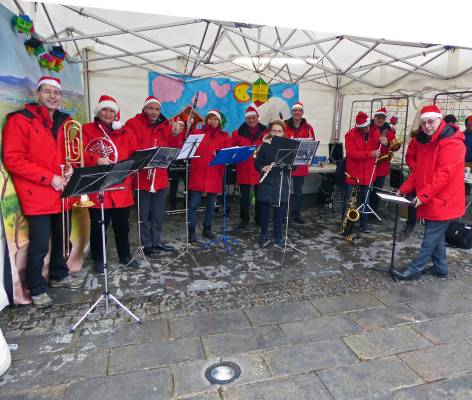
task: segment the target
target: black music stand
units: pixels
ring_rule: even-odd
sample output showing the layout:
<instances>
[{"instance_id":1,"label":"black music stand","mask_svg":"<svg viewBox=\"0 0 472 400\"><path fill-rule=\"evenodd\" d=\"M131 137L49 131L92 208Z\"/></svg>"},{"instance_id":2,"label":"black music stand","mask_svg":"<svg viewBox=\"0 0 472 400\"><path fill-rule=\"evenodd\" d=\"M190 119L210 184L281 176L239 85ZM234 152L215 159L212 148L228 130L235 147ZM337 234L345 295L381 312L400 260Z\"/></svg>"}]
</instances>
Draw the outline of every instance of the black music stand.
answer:
<instances>
[{"instance_id":1,"label":"black music stand","mask_svg":"<svg viewBox=\"0 0 472 400\"><path fill-rule=\"evenodd\" d=\"M63 198L93 193L98 193L98 199L100 203L101 213L102 246L104 270L104 289L101 296L98 299L70 330L71 334L96 307L101 300L105 299L107 315L109 310L109 298L140 324L140 319L118 300L108 289L107 259L106 252L105 229L104 206L103 202L105 191L119 190L123 187L111 187L113 186L122 183L131 170L134 163L131 159L113 164L79 168L74 169L73 173L69 181L62 194Z\"/></svg>"},{"instance_id":2,"label":"black music stand","mask_svg":"<svg viewBox=\"0 0 472 400\"><path fill-rule=\"evenodd\" d=\"M230 254L233 255L232 249L228 243L231 242L235 244L239 243L238 239L228 237L227 232L227 222L226 203L227 199L226 178L226 167L231 164L237 164L246 160L253 155L253 154L257 146L244 146L238 147L224 148L218 151L213 160L209 164L209 166L224 166L223 195L223 210L225 211L223 214L223 230L222 237L211 241L210 244L214 244L220 242L222 242Z\"/></svg>"},{"instance_id":3,"label":"black music stand","mask_svg":"<svg viewBox=\"0 0 472 400\"><path fill-rule=\"evenodd\" d=\"M193 158L199 156L195 156L198 147L203 140L204 134L197 134L193 135L189 135L174 160L183 160L185 164L186 178L187 183L185 193L185 218L186 242L185 244L177 256L162 267L162 269L173 263L183 256L188 253L196 265L199 266L199 265L191 249L191 244L190 246L189 240L188 225L189 227L188 215L189 181L188 183L189 169L189 161Z\"/></svg>"}]
</instances>

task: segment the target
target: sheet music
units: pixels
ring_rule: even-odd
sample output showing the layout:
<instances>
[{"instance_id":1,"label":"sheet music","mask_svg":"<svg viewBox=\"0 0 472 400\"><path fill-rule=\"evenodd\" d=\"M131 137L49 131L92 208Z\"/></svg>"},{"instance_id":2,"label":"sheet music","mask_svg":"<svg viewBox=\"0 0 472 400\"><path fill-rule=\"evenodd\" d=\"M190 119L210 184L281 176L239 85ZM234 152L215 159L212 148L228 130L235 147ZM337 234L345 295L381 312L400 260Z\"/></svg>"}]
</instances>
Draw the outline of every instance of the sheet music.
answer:
<instances>
[{"instance_id":1,"label":"sheet music","mask_svg":"<svg viewBox=\"0 0 472 400\"><path fill-rule=\"evenodd\" d=\"M205 135L203 134L196 134L194 135L189 135L182 147L182 148L175 159L178 160L182 160L186 159L193 158L198 146L202 141Z\"/></svg>"},{"instance_id":2,"label":"sheet music","mask_svg":"<svg viewBox=\"0 0 472 400\"><path fill-rule=\"evenodd\" d=\"M316 152L320 142L318 141L314 141L308 138L300 138L303 139L308 139L306 140L300 140L300 145L297 152L293 165L311 165L312 160Z\"/></svg>"},{"instance_id":3,"label":"sheet music","mask_svg":"<svg viewBox=\"0 0 472 400\"><path fill-rule=\"evenodd\" d=\"M390 202L393 202L408 205L412 204L412 202L405 198L401 196L391 195L392 194L381 193L377 192L376 194L383 200Z\"/></svg>"}]
</instances>

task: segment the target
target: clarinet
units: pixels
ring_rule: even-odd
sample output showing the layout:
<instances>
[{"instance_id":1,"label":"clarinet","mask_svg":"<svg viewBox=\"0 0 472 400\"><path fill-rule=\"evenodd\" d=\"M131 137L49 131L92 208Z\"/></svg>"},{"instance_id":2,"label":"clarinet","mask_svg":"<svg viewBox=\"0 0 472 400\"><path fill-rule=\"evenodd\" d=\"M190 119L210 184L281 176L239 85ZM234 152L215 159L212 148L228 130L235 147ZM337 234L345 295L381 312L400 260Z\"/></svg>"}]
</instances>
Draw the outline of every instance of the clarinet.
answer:
<instances>
[{"instance_id":1,"label":"clarinet","mask_svg":"<svg viewBox=\"0 0 472 400\"><path fill-rule=\"evenodd\" d=\"M195 97L189 116L187 121L191 121L195 112L195 110L198 100L199 95L199 91L197 91ZM185 140L188 138L192 124L190 123L191 124L187 124L187 130L185 136Z\"/></svg>"}]
</instances>

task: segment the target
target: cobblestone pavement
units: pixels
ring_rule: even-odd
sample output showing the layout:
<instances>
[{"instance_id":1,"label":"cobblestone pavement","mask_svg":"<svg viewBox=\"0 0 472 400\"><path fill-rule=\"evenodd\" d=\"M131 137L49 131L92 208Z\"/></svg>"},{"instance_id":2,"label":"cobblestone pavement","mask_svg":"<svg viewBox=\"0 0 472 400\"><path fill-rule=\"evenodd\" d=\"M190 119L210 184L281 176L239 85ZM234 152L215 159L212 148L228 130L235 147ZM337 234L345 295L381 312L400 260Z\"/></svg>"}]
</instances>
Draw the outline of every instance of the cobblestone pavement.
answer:
<instances>
[{"instance_id":1,"label":"cobblestone pavement","mask_svg":"<svg viewBox=\"0 0 472 400\"><path fill-rule=\"evenodd\" d=\"M371 399L472 399L472 270L469 251L450 249L450 280L425 276L418 282L395 283L385 274L371 270L390 260L392 221L377 224L352 247L335 238L339 217L321 209L306 211L307 225L292 228L293 241L309 255L305 258L290 252L284 265L280 265L281 253L275 249L263 251L256 248L257 229L249 235L231 231L242 243L234 246L235 256L231 258L222 247L207 248L204 243L194 247L200 268L182 261L159 273L157 280L146 266L131 272L113 263L112 290L144 322L138 325L112 305L108 314L102 303L73 334L68 331L101 291L101 280L84 269L85 287L82 291L54 290L54 307L39 312L30 306L9 307L0 314L0 323L8 341L18 345L11 368L0 380L0 400L9 399L190 399L194 400ZM241 377L227 386L212 386L204 377L205 368L221 359L236 362L241 368ZM396 265L404 264L417 250L420 238L415 234L399 237ZM166 241L177 245L179 222L168 218L166 225ZM164 264L171 256L157 259L156 264Z\"/></svg>"}]
</instances>

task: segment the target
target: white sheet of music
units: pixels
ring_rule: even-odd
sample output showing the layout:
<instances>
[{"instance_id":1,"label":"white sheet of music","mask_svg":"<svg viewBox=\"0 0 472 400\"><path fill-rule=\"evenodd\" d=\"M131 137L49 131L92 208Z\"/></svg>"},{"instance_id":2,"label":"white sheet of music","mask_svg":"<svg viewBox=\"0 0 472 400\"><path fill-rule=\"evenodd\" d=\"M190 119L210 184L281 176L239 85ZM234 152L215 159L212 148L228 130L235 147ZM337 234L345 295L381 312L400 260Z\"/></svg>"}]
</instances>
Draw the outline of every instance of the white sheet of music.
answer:
<instances>
[{"instance_id":1,"label":"white sheet of music","mask_svg":"<svg viewBox=\"0 0 472 400\"><path fill-rule=\"evenodd\" d=\"M193 158L194 155L199 145L203 139L205 135L203 134L190 134L187 139L183 145L182 148L175 159L178 160L184 159Z\"/></svg>"},{"instance_id":2,"label":"white sheet of music","mask_svg":"<svg viewBox=\"0 0 472 400\"><path fill-rule=\"evenodd\" d=\"M408 205L412 204L412 202L404 197L390 194L382 193L377 192L376 194L383 200L390 202L398 203Z\"/></svg>"}]
</instances>

